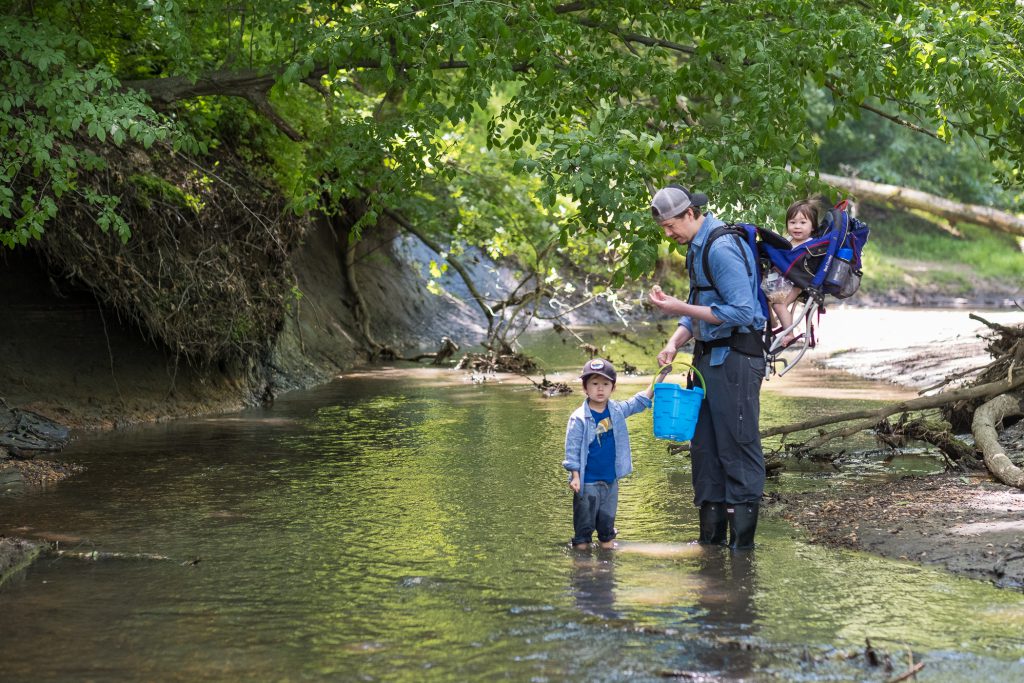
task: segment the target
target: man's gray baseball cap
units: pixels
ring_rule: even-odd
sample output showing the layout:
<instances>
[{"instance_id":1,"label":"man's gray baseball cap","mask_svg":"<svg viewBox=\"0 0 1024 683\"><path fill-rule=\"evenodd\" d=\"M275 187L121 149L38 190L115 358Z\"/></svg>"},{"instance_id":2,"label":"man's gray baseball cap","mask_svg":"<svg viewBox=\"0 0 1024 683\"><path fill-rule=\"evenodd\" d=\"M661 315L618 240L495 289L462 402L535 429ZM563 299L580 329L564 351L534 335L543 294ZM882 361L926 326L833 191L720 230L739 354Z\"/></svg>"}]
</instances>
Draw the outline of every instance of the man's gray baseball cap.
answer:
<instances>
[{"instance_id":1,"label":"man's gray baseball cap","mask_svg":"<svg viewBox=\"0 0 1024 683\"><path fill-rule=\"evenodd\" d=\"M705 206L708 202L708 197L702 193L692 193L684 187L677 185L669 185L657 191L652 199L651 206L652 215L656 221L661 222L674 218L691 206Z\"/></svg>"}]
</instances>

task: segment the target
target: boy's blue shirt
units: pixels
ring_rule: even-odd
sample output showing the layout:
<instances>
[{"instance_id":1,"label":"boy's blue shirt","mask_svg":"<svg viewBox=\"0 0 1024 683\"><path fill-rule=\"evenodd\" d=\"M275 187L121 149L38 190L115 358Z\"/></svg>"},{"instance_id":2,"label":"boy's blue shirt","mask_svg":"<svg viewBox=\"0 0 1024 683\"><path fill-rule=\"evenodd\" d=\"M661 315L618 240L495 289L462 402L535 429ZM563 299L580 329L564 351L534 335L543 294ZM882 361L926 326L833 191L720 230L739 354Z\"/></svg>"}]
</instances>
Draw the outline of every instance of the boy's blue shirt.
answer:
<instances>
[{"instance_id":1,"label":"boy's blue shirt","mask_svg":"<svg viewBox=\"0 0 1024 683\"><path fill-rule=\"evenodd\" d=\"M735 239L722 237L712 243L708 261L713 273L718 289L700 292L698 300L689 303L710 306L712 313L723 322L718 325L702 321L693 321L690 316L680 317L679 324L690 330L696 340L712 341L729 337L737 329L742 332L759 331L763 329L766 322L758 302L758 291L759 287L753 262L749 261L751 272L748 276L741 248ZM710 283L703 271L702 253L711 231L725 223L708 212L703 223L689 245L688 261L692 262L696 283L704 286ZM711 348L711 365L716 366L723 363L730 350L727 346ZM747 259L758 257L747 252Z\"/></svg>"},{"instance_id":2,"label":"boy's blue shirt","mask_svg":"<svg viewBox=\"0 0 1024 683\"><path fill-rule=\"evenodd\" d=\"M570 472L569 481L572 477L571 471L579 471L581 483L584 481L589 445L596 437L596 423L586 397L582 405L571 414L567 426L563 467ZM624 401L609 400L607 404L615 434L615 468L616 480L629 475L632 471L631 449L626 418L651 407L652 401L639 391L636 395Z\"/></svg>"},{"instance_id":3,"label":"boy's blue shirt","mask_svg":"<svg viewBox=\"0 0 1024 683\"><path fill-rule=\"evenodd\" d=\"M610 407L606 405L600 413L591 408L592 416L597 426L596 439L590 442L588 449L588 458L585 476L581 481L585 484L599 481L612 482L617 478L615 464L616 457L615 448L615 431L612 425L610 413Z\"/></svg>"}]
</instances>

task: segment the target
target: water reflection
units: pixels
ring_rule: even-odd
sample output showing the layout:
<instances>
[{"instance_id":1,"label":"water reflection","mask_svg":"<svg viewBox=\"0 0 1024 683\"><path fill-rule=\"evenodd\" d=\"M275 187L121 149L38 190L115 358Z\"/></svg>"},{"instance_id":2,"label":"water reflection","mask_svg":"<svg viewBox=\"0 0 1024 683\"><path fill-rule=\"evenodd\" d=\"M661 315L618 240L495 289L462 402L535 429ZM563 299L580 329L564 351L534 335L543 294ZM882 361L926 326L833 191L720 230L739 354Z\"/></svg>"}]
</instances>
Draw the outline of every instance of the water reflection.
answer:
<instances>
[{"instance_id":1,"label":"water reflection","mask_svg":"<svg viewBox=\"0 0 1024 683\"><path fill-rule=\"evenodd\" d=\"M758 616L754 601L756 590L756 551L734 552L712 547L699 559L696 574L701 583L696 606L699 612L698 620L704 633L720 640L735 639L740 646L749 644L758 632ZM703 670L718 672L722 675L744 679L753 672L753 660L749 652L729 644L724 648L716 642L716 646L697 648L695 655Z\"/></svg>"},{"instance_id":2,"label":"water reflection","mask_svg":"<svg viewBox=\"0 0 1024 683\"><path fill-rule=\"evenodd\" d=\"M614 571L615 551L574 551L572 554L571 589L577 609L586 614L606 619L617 619L622 616L615 608L615 591L616 585Z\"/></svg>"},{"instance_id":3,"label":"water reflection","mask_svg":"<svg viewBox=\"0 0 1024 683\"><path fill-rule=\"evenodd\" d=\"M84 562L49 557L0 590L0 647L5 681L104 679L139 680L532 680L660 680L665 671L699 671L728 680L860 680L841 660L809 674L795 663L794 648L828 650L863 646L863 640L912 647L919 656L945 661L941 681L997 680L1024 655L1024 642L1001 622L1022 623L1024 596L887 560L805 546L780 520L764 520L754 554L742 555L688 544L698 534L687 457L669 454L653 437L647 412L631 424L637 472L622 483L617 550L576 556L564 548L572 527L561 457L565 420L579 399L544 399L515 385L465 386L406 375L397 380L351 379L231 419L176 423L82 438L64 454L88 469L47 493L0 497L0 534L21 526L86 543L91 550L165 554L180 562ZM822 480L796 475L779 477L770 486L821 486ZM767 410L804 411L777 396Z\"/></svg>"}]
</instances>

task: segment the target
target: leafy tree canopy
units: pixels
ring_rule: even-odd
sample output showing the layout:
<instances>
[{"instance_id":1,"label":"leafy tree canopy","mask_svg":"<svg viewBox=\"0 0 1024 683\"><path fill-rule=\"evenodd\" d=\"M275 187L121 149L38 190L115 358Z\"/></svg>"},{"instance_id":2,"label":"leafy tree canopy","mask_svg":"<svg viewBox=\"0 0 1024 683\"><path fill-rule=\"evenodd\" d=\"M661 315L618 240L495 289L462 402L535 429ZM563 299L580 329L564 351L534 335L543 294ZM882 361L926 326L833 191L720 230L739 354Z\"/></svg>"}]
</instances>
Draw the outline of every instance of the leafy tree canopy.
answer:
<instances>
[{"instance_id":1,"label":"leafy tree canopy","mask_svg":"<svg viewBox=\"0 0 1024 683\"><path fill-rule=\"evenodd\" d=\"M651 188L676 176L710 194L719 209L757 220L777 213L793 196L813 189L819 149L809 124L809 98L826 94L826 122L870 116L939 140L982 140L1008 183L1019 185L1024 161L1024 86L1022 82L1024 9L1009 0L966 0L962 2L751 0L732 2L613 0L508 3L488 0L347 3L312 0L294 4L277 0L16 0L0 21L0 241L11 247L42 235L68 195L93 207L98 224L128 237L131 228L118 215L116 194L85 187L80 177L102 163L104 147L132 145L195 155L218 143L256 146L274 161L277 177L299 211L319 208L330 211L341 198L358 196L370 202L364 226L385 210L424 214L424 197L435 197L438 210L422 219L440 221L457 203L457 196L487 191L464 172L501 153L495 175L519 174L529 198L464 226L531 224L541 237L554 226L563 243L580 234L597 235L625 264L618 276L651 270L660 233L645 209ZM541 220L508 215L537 207L549 214ZM466 144L472 130L485 132L484 144Z\"/></svg>"}]
</instances>

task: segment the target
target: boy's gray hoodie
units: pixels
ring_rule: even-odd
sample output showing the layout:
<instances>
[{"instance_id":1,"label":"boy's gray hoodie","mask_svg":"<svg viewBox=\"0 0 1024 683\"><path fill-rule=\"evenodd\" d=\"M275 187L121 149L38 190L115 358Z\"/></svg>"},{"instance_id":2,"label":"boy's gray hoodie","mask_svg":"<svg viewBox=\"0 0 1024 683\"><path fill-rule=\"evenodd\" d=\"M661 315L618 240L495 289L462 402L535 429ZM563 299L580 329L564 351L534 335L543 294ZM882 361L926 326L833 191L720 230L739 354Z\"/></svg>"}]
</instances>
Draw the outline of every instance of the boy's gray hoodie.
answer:
<instances>
[{"instance_id":1,"label":"boy's gray hoodie","mask_svg":"<svg viewBox=\"0 0 1024 683\"><path fill-rule=\"evenodd\" d=\"M590 443L596 438L596 422L588 404L588 400L584 399L583 404L572 413L568 421L565 444L565 459L562 464L569 473L570 482L572 471L579 471L580 481L584 482L585 472ZM609 400L608 405L615 441L615 466L616 480L624 477L632 472L631 450L626 417L640 412L651 407L652 402L643 392L639 392L626 401Z\"/></svg>"}]
</instances>

